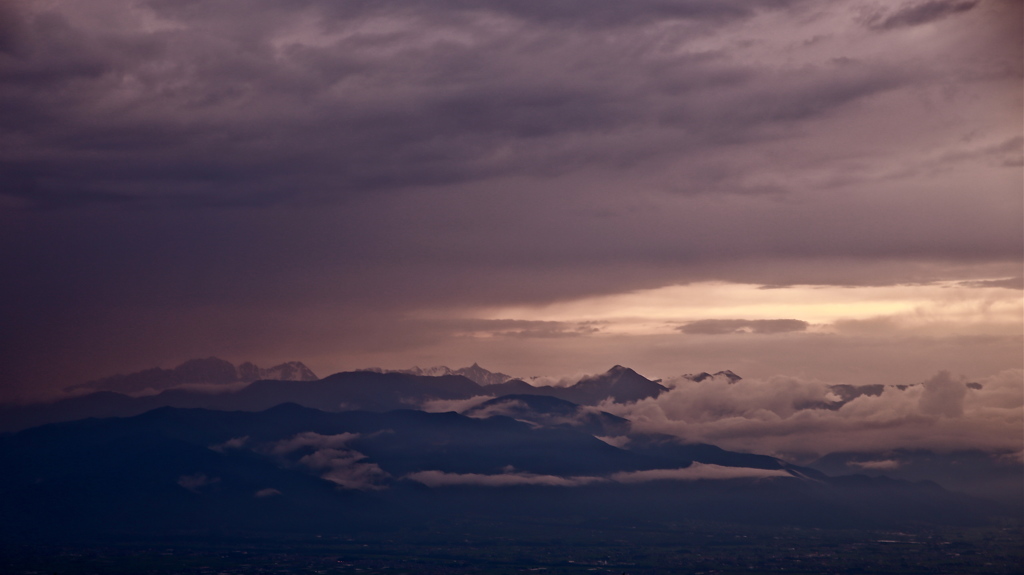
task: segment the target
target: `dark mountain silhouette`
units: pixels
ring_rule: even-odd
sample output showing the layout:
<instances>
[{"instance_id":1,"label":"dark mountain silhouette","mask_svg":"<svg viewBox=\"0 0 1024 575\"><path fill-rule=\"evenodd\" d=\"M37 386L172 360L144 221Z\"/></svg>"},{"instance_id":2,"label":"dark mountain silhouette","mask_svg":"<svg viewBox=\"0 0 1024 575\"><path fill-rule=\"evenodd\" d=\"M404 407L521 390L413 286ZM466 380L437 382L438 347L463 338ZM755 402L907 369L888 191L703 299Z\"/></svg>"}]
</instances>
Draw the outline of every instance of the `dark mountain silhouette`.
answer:
<instances>
[{"instance_id":1,"label":"dark mountain silhouette","mask_svg":"<svg viewBox=\"0 0 1024 575\"><path fill-rule=\"evenodd\" d=\"M769 470L786 470L794 475L819 480L824 480L828 477L819 471L804 467L795 466L775 457L726 451L714 445L699 443L681 443L677 437L660 434L630 434L628 447L631 451L665 464L682 461L708 463L725 466L744 467Z\"/></svg>"},{"instance_id":2,"label":"dark mountain silhouette","mask_svg":"<svg viewBox=\"0 0 1024 575\"><path fill-rule=\"evenodd\" d=\"M860 474L876 477L882 476L913 481L931 480L949 489L999 501L1018 510L1018 515L1024 515L1024 463L1020 459L1019 453L990 453L979 450L960 450L947 453L939 453L924 449L896 449L887 451L843 452L831 453L810 464L811 467L832 475Z\"/></svg>"},{"instance_id":3,"label":"dark mountain silhouette","mask_svg":"<svg viewBox=\"0 0 1024 575\"><path fill-rule=\"evenodd\" d=\"M606 412L589 409L565 400L554 397L523 394L512 394L490 399L462 413L471 417L488 417L500 415L546 427L566 427L578 429L595 436L621 436L630 432L630 421Z\"/></svg>"},{"instance_id":4,"label":"dark mountain silhouette","mask_svg":"<svg viewBox=\"0 0 1024 575\"><path fill-rule=\"evenodd\" d=\"M608 521L626 528L655 521L704 520L747 523L837 526L895 526L925 522L979 524L994 510L983 502L950 493L934 485L860 476L833 478L792 466L774 458L726 451L707 445L684 445L665 437L635 436L625 448L613 447L573 427L544 427L503 417L473 418L458 414L411 411L330 413L286 403L262 412L162 408L131 418L95 419L48 425L0 437L0 534L50 540L87 534L116 537L264 533L344 533L377 529L402 530L452 521L478 531L499 523L546 520Z\"/></svg>"},{"instance_id":5,"label":"dark mountain silhouette","mask_svg":"<svg viewBox=\"0 0 1024 575\"><path fill-rule=\"evenodd\" d=\"M540 395L561 398L581 405L595 405L607 399L622 403L633 402L650 397L656 397L667 388L640 375L631 369L618 365L603 374L586 377L569 387L549 386L535 386L520 379L515 379L505 374L491 372L474 363L471 367L453 370L444 366L423 369L419 368L392 371L372 370L384 373L401 373L413 375L430 376L461 375L487 388L484 394L493 396L510 395ZM739 376L732 375L738 380Z\"/></svg>"},{"instance_id":6,"label":"dark mountain silhouette","mask_svg":"<svg viewBox=\"0 0 1024 575\"><path fill-rule=\"evenodd\" d=\"M462 375L481 385L491 385L505 382L513 378L509 375L498 372L491 372L481 367L476 362L470 366L453 371L455 375Z\"/></svg>"},{"instance_id":7,"label":"dark mountain silhouette","mask_svg":"<svg viewBox=\"0 0 1024 575\"><path fill-rule=\"evenodd\" d=\"M625 402L656 396L667 389L623 366L616 366L604 374L584 379L570 387L534 387L518 379L485 386L459 375L419 376L404 373L372 371L343 372L318 380L258 380L240 389L225 387L215 394L208 389L171 388L154 395L137 397L105 391L48 403L23 406L0 406L0 432L18 430L42 424L92 417L133 416L163 406L187 408L258 411L288 402L327 411L362 410L383 411L421 407L428 400L459 400L477 397L495 397L512 394L549 396L584 405L595 405L607 399Z\"/></svg>"},{"instance_id":8,"label":"dark mountain silhouette","mask_svg":"<svg viewBox=\"0 0 1024 575\"><path fill-rule=\"evenodd\" d=\"M545 386L533 386L520 380L511 380L501 384L489 386L488 390L500 395L521 394L543 395L555 397L583 405L596 405L605 400L610 399L619 403L628 403L651 397L656 397L668 389L656 382L645 378L633 370L617 364L604 374L586 377L569 387Z\"/></svg>"},{"instance_id":9,"label":"dark mountain silhouette","mask_svg":"<svg viewBox=\"0 0 1024 575\"><path fill-rule=\"evenodd\" d=\"M884 385L880 384L876 384L856 386L845 384L839 384L835 385L828 385L829 389L837 399L821 401L822 400L800 401L794 402L795 409L825 409L834 411L839 409L844 405L861 396L879 396L884 390Z\"/></svg>"},{"instance_id":10,"label":"dark mountain silhouette","mask_svg":"<svg viewBox=\"0 0 1024 575\"><path fill-rule=\"evenodd\" d=\"M316 375L301 362L287 362L268 369L261 368L250 362L245 362L236 368L231 362L214 357L189 360L172 369L153 368L124 375L117 375L67 387L68 391L83 390L110 391L127 394L132 394L148 391L160 391L187 384L214 384L247 383L262 379L269 379L299 381L311 381L317 379Z\"/></svg>"},{"instance_id":11,"label":"dark mountain silhouette","mask_svg":"<svg viewBox=\"0 0 1024 575\"><path fill-rule=\"evenodd\" d=\"M259 380L237 390L228 388L219 393L182 389L170 389L155 395L136 397L110 392L99 392L49 403L20 406L0 406L0 432L18 430L42 424L92 417L133 416L161 407L200 408L226 410L258 411L289 402L327 411L341 411L353 409L384 411L414 407L429 399L464 399L486 395L482 387L461 376L426 377L404 374L363 371L339 373L320 380L306 381Z\"/></svg>"},{"instance_id":12,"label":"dark mountain silhouette","mask_svg":"<svg viewBox=\"0 0 1024 575\"><path fill-rule=\"evenodd\" d=\"M474 363L471 366L452 370L446 366L438 366L427 368L416 367L400 370L383 370L375 368L365 371L375 371L383 373L400 373L423 376L432 376L461 375L480 385L491 385L503 383L512 379L514 377L498 372L492 372Z\"/></svg>"},{"instance_id":13,"label":"dark mountain silhouette","mask_svg":"<svg viewBox=\"0 0 1024 575\"><path fill-rule=\"evenodd\" d=\"M722 379L731 384L742 379L741 377L729 370L724 370L712 374L705 372L701 372L697 374L684 374L683 377L696 382L701 382L710 379Z\"/></svg>"},{"instance_id":14,"label":"dark mountain silhouette","mask_svg":"<svg viewBox=\"0 0 1024 575\"><path fill-rule=\"evenodd\" d=\"M223 408L250 410L261 410L286 402L292 402L308 407L330 411L338 411L356 409L383 411L415 407L430 399L464 399L483 394L481 386L461 376L428 377L394 373L356 372L344 372L311 382L290 382L270 380L258 381L236 392L221 397Z\"/></svg>"},{"instance_id":15,"label":"dark mountain silhouette","mask_svg":"<svg viewBox=\"0 0 1024 575\"><path fill-rule=\"evenodd\" d=\"M566 388L551 386L534 386L520 379L512 379L499 384L493 384L488 386L488 391L497 396L519 394L523 394L547 396L554 396L565 393Z\"/></svg>"},{"instance_id":16,"label":"dark mountain silhouette","mask_svg":"<svg viewBox=\"0 0 1024 575\"><path fill-rule=\"evenodd\" d=\"M628 403L651 397L657 397L661 392L668 391L666 387L645 378L633 370L620 365L616 365L604 374L585 378L567 390L574 392L579 404L592 405L601 402L606 398L610 398L619 403Z\"/></svg>"}]
</instances>

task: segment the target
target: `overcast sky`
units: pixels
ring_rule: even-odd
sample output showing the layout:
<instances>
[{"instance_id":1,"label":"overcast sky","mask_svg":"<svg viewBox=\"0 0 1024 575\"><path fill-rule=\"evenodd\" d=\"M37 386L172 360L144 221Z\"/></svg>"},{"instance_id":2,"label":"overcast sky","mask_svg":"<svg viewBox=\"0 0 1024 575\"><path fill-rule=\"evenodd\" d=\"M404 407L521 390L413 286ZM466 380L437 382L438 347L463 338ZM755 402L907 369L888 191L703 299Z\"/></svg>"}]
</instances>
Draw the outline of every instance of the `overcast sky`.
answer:
<instances>
[{"instance_id":1,"label":"overcast sky","mask_svg":"<svg viewBox=\"0 0 1024 575\"><path fill-rule=\"evenodd\" d=\"M304 361L320 375L353 368L480 364L518 376L594 373L622 363L652 378L728 368L748 378L794 377L836 383L919 383L946 369L955 377L992 378L1024 364L1022 137L1022 3L1016 0L863 1L859 0L433 0L429 1L225 0L12 0L0 4L0 399L29 398L93 378L214 355L236 362Z\"/></svg>"}]
</instances>

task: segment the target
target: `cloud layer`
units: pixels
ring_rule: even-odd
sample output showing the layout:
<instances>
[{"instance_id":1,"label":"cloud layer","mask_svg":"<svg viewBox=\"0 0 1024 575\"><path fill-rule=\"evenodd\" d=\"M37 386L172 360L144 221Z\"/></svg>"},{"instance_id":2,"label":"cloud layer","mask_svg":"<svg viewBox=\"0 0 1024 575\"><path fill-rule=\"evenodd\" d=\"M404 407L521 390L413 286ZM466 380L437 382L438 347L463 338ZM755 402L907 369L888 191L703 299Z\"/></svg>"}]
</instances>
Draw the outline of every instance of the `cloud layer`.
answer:
<instances>
[{"instance_id":1,"label":"cloud layer","mask_svg":"<svg viewBox=\"0 0 1024 575\"><path fill-rule=\"evenodd\" d=\"M279 441L259 449L306 468L323 478L347 489L371 490L384 488L391 476L375 463L367 461L365 455L346 446L349 442L358 438L360 434L346 433L331 435L323 435L313 432L303 432L289 439Z\"/></svg>"},{"instance_id":2,"label":"cloud layer","mask_svg":"<svg viewBox=\"0 0 1024 575\"><path fill-rule=\"evenodd\" d=\"M944 452L977 448L994 453L1017 454L1024 448L1021 432L1024 419L1024 371L1012 370L972 382L943 371L918 384L881 387L856 396L825 382L778 377L767 380L744 379L732 384L708 379L698 383L684 378L667 382L673 388L660 396L628 405L605 403L600 408L633 420L636 431L670 433L692 442L707 442L732 450L772 454L798 461L808 461L834 451L882 451L898 449L928 449ZM881 470L893 462L879 461L864 465Z\"/></svg>"},{"instance_id":3,"label":"cloud layer","mask_svg":"<svg viewBox=\"0 0 1024 575\"><path fill-rule=\"evenodd\" d=\"M810 325L806 321L791 319L754 320L732 319L709 319L690 322L678 328L681 332L688 334L717 335L723 334L738 333L770 334L803 331Z\"/></svg>"},{"instance_id":4,"label":"cloud layer","mask_svg":"<svg viewBox=\"0 0 1024 575\"><path fill-rule=\"evenodd\" d=\"M655 481L686 481L789 477L794 477L785 471L723 466L693 462L689 467L674 469L659 469L614 473L610 477L582 476L567 477L548 475L542 475L512 471L499 474L466 474L450 473L433 470L416 472L404 477L431 487L442 487L460 485L473 485L489 487L500 487L530 485L573 487L595 483L612 482L631 484Z\"/></svg>"}]
</instances>

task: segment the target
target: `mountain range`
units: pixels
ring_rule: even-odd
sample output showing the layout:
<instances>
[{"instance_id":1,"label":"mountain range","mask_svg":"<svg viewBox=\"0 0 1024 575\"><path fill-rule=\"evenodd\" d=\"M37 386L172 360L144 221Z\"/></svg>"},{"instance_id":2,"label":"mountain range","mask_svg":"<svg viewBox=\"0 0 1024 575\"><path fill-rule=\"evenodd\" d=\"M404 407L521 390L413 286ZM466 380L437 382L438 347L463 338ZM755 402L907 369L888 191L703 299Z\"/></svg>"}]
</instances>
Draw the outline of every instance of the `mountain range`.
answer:
<instances>
[{"instance_id":1,"label":"mountain range","mask_svg":"<svg viewBox=\"0 0 1024 575\"><path fill-rule=\"evenodd\" d=\"M453 369L443 365L426 368L415 367L407 369L391 370L385 370L378 368L370 368L364 371L374 371L384 373L402 373L423 376L434 376L457 375L465 377L480 385L491 385L504 383L514 378L509 375L498 372L492 372L481 367L476 362L468 367Z\"/></svg>"},{"instance_id":2,"label":"mountain range","mask_svg":"<svg viewBox=\"0 0 1024 575\"><path fill-rule=\"evenodd\" d=\"M583 405L596 405L608 399L621 403L657 396L668 389L624 366L615 366L603 374L586 377L569 387L534 386L517 378L484 386L463 375L414 375L410 373L375 370L338 373L319 380L307 377L313 372L296 367L291 373L299 375L296 379L259 379L241 387L225 385L225 381L212 380L219 372L225 379L230 373L230 363L211 358L202 362L212 368L205 382L214 384L196 388L185 386L172 387L155 394L135 396L113 390L104 390L51 402L20 406L0 406L0 432L14 431L41 424L92 417L132 416L160 407L204 408L208 409L258 411L288 402L326 411L363 410L382 411L423 407L429 401L497 397L511 394L548 396ZM142 381L143 375L157 370L107 379L123 389L125 381ZM475 365L465 371L485 380L502 378ZM304 366L296 361L285 366ZM92 388L99 387L101 383L91 382ZM195 365L187 361L183 366Z\"/></svg>"},{"instance_id":3,"label":"mountain range","mask_svg":"<svg viewBox=\"0 0 1024 575\"><path fill-rule=\"evenodd\" d=\"M172 369L153 368L124 375L116 375L67 387L66 391L90 390L95 391L109 391L127 394L151 393L191 384L219 384L248 383L262 379L270 379L286 381L312 381L319 378L306 366L298 361L286 362L267 369L261 368L250 362L244 362L237 367L228 361L213 357L202 359L191 359Z\"/></svg>"},{"instance_id":4,"label":"mountain range","mask_svg":"<svg viewBox=\"0 0 1024 575\"><path fill-rule=\"evenodd\" d=\"M572 407L556 399L542 397L531 404L515 397L522 420L482 413L428 413L414 410L325 412L288 402L260 412L162 408L129 418L90 419L43 426L0 437L0 458L6 465L0 476L0 534L16 538L99 536L199 536L216 534L330 533L415 529L456 522L484 531L497 524L525 526L537 521L609 522L624 526L683 520L838 527L892 527L923 522L982 525L1000 510L989 503L943 490L934 484L857 476L833 477L768 456L727 451L708 444L684 444L674 437L627 433L619 448L593 436L586 424L557 421Z\"/></svg>"},{"instance_id":5,"label":"mountain range","mask_svg":"<svg viewBox=\"0 0 1024 575\"><path fill-rule=\"evenodd\" d=\"M881 473L888 464L871 454L839 454L804 467L771 456L725 450L710 444L687 442L673 436L639 432L629 420L600 410L601 402L629 403L660 395L668 389L621 365L564 387L536 386L473 366L467 372L432 375L374 370L338 373L316 381L295 366L292 380L260 379L239 387L226 385L228 376L238 377L243 368L213 359L184 364L172 371L207 385L199 390L181 386L138 397L107 390L46 404L0 407L0 419L8 432L0 436L0 534L9 538L183 536L219 534L338 533L427 529L446 524L481 532L499 528L528 529L531 522L605 524L623 527L693 521L778 525L901 528L910 525L981 525L1014 519L1017 508L946 490L920 474L896 479ZM731 372L693 376L691 380L726 385L740 378ZM466 375L497 382L483 385ZM908 461L922 454L897 454Z\"/></svg>"}]
</instances>

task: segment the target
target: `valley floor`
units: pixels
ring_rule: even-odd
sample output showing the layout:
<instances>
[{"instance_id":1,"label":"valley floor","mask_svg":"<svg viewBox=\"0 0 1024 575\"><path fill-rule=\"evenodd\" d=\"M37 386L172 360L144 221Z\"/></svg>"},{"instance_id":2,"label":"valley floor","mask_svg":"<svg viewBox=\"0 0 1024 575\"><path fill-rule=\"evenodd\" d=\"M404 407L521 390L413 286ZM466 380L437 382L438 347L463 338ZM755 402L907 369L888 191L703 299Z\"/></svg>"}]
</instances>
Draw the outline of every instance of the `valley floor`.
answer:
<instances>
[{"instance_id":1,"label":"valley floor","mask_svg":"<svg viewBox=\"0 0 1024 575\"><path fill-rule=\"evenodd\" d=\"M531 526L495 526L484 535L448 524L439 531L347 537L323 536L238 539L199 537L173 540L82 542L75 544L8 543L0 545L0 572L7 574L271 574L503 574L538 573L547 575L684 573L689 574L825 573L848 574L1005 574L1020 573L1024 562L1024 536L1019 526L970 529L929 529L913 533L884 531L718 526L680 526L628 529L543 524Z\"/></svg>"}]
</instances>

